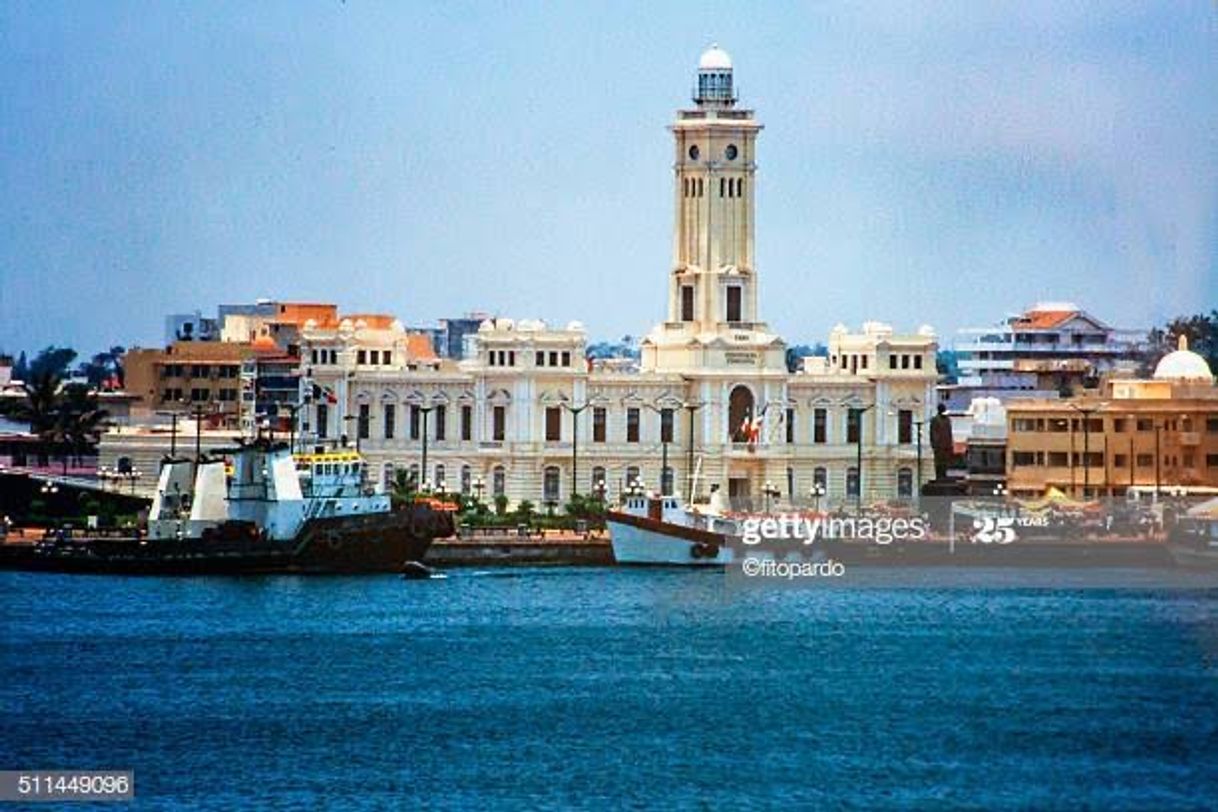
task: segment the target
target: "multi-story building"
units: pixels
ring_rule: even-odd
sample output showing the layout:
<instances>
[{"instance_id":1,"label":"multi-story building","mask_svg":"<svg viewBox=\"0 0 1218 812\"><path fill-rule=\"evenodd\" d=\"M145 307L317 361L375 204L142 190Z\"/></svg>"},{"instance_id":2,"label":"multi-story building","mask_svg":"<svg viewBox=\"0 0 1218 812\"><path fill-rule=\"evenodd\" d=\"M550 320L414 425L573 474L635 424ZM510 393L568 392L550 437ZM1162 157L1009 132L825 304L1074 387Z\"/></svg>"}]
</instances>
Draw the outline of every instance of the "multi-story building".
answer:
<instances>
[{"instance_id":1,"label":"multi-story building","mask_svg":"<svg viewBox=\"0 0 1218 812\"><path fill-rule=\"evenodd\" d=\"M1020 400L1007 403L1008 436L1007 481L1010 492L1017 495L1038 495L1053 487L1077 497L1118 496L1135 486L1164 490L1177 487L1218 486L1218 389L1205 359L1190 350L1182 337L1179 349L1160 360L1151 379L1117 378L1106 381L1102 388L1077 398L1054 400Z\"/></svg>"},{"instance_id":2,"label":"multi-story building","mask_svg":"<svg viewBox=\"0 0 1218 812\"><path fill-rule=\"evenodd\" d=\"M709 485L718 485L740 504L776 497L804 503L816 485L824 489L823 504L912 498L923 475L917 470L923 426L933 408L936 339L930 327L901 335L874 321L855 334L840 325L828 337L829 356L806 359L803 370L792 375L785 364L786 343L762 321L754 252L756 143L761 128L752 111L738 107L731 62L725 52L714 46L700 58L693 107L679 111L674 125L674 252L669 274L666 316L643 340L639 365L586 361L587 332L576 321L559 330L532 320L484 319L463 361L424 357L408 345L400 328L353 319L334 329L302 329L305 407L300 410L300 433L309 443L348 435L386 479L405 468L420 482L465 492L483 485L487 494L561 506L573 492L615 494L633 480L660 491L705 494Z\"/></svg>"},{"instance_id":3,"label":"multi-story building","mask_svg":"<svg viewBox=\"0 0 1218 812\"><path fill-rule=\"evenodd\" d=\"M1145 342L1145 332L1115 329L1072 303L1046 302L1036 305L1019 315L1010 317L994 327L961 329L955 345L961 386L1012 391L1058 391L1068 393L1085 385L1094 387L1103 374L1132 374L1137 368Z\"/></svg>"}]
</instances>

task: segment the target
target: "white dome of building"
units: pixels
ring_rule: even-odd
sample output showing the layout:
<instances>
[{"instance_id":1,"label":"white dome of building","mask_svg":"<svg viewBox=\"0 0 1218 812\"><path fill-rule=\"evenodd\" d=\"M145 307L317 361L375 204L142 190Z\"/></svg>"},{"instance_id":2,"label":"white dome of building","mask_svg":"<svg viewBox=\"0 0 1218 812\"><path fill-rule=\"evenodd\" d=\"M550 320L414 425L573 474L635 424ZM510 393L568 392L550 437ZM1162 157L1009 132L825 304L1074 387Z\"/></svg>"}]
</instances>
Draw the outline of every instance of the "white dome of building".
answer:
<instances>
[{"instance_id":1,"label":"white dome of building","mask_svg":"<svg viewBox=\"0 0 1218 812\"><path fill-rule=\"evenodd\" d=\"M494 321L490 319L484 319L479 326L478 332L492 332L495 328Z\"/></svg>"},{"instance_id":2,"label":"white dome of building","mask_svg":"<svg viewBox=\"0 0 1218 812\"><path fill-rule=\"evenodd\" d=\"M732 63L730 55L716 44L712 44L700 57L698 66L699 70L732 70Z\"/></svg>"},{"instance_id":3,"label":"white dome of building","mask_svg":"<svg viewBox=\"0 0 1218 812\"><path fill-rule=\"evenodd\" d=\"M582 322L575 320L568 322L565 330L572 332L585 332L585 328Z\"/></svg>"},{"instance_id":4,"label":"white dome of building","mask_svg":"<svg viewBox=\"0 0 1218 812\"><path fill-rule=\"evenodd\" d=\"M1207 362L1202 356L1188 349L1187 336L1181 335L1178 342L1178 349L1164 356L1158 363L1152 377L1159 380L1202 381L1210 382L1214 378Z\"/></svg>"}]
</instances>

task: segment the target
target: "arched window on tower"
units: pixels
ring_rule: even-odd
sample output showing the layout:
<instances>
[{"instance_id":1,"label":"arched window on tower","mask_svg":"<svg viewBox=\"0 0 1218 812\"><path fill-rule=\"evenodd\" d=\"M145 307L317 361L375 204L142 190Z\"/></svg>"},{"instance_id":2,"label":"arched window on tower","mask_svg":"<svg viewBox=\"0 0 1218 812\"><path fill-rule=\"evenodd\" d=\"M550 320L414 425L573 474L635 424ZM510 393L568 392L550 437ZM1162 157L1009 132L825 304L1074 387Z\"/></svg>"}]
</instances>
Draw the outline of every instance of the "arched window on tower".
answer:
<instances>
[{"instance_id":1,"label":"arched window on tower","mask_svg":"<svg viewBox=\"0 0 1218 812\"><path fill-rule=\"evenodd\" d=\"M721 198L725 196L726 184L727 182L725 178L720 178L719 195Z\"/></svg>"},{"instance_id":2,"label":"arched window on tower","mask_svg":"<svg viewBox=\"0 0 1218 812\"><path fill-rule=\"evenodd\" d=\"M737 196L739 197L743 196L743 190L744 180L741 178L736 181L737 192Z\"/></svg>"}]
</instances>

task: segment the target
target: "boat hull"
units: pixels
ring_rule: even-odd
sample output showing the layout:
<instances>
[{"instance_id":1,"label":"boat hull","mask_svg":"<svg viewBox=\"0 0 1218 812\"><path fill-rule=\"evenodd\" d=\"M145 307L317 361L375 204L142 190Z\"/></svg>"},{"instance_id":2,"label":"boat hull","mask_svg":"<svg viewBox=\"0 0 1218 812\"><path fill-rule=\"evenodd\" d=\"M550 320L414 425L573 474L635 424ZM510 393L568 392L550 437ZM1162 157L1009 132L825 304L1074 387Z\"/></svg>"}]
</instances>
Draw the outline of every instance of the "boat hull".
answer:
<instances>
[{"instance_id":1,"label":"boat hull","mask_svg":"<svg viewBox=\"0 0 1218 812\"><path fill-rule=\"evenodd\" d=\"M231 522L202 538L152 539L138 537L69 539L29 544L0 544L0 569L91 574L172 575L235 575L280 573L319 574L399 572L410 563L422 562L434 538L452 535L455 526L451 514L421 505L379 514L310 519L295 539L284 541L263 538L252 525Z\"/></svg>"},{"instance_id":2,"label":"boat hull","mask_svg":"<svg viewBox=\"0 0 1218 812\"><path fill-rule=\"evenodd\" d=\"M668 566L723 567L733 561L733 551L723 534L673 524L654 519L610 511L607 518L614 558L617 564L635 566Z\"/></svg>"}]
</instances>

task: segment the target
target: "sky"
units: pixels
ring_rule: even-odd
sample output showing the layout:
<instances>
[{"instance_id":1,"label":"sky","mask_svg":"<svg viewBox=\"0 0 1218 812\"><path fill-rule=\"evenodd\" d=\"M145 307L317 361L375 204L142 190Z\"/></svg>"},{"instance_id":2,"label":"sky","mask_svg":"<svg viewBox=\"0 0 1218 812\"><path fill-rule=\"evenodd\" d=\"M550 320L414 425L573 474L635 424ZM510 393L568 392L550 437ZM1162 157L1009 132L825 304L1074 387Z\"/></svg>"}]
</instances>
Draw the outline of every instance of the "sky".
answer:
<instances>
[{"instance_id":1,"label":"sky","mask_svg":"<svg viewBox=\"0 0 1218 812\"><path fill-rule=\"evenodd\" d=\"M0 352L67 344L87 353L114 344L153 346L163 341L164 316L263 297L336 302L347 312L388 312L415 326L478 309L509 317L583 322L596 340L643 334L663 318L672 247L672 150L667 126L688 98L699 54L713 41L732 54L740 100L765 124L758 147L756 254L762 316L792 344L822 341L835 324L880 320L904 331L931 324L948 343L959 327L990 324L1038 300L1071 300L1114 326L1137 329L1218 306L1218 5L1213 2L873 2L662 3L320 2L8 2L0 3Z\"/></svg>"}]
</instances>

